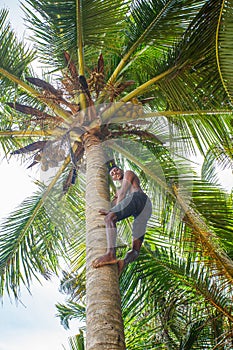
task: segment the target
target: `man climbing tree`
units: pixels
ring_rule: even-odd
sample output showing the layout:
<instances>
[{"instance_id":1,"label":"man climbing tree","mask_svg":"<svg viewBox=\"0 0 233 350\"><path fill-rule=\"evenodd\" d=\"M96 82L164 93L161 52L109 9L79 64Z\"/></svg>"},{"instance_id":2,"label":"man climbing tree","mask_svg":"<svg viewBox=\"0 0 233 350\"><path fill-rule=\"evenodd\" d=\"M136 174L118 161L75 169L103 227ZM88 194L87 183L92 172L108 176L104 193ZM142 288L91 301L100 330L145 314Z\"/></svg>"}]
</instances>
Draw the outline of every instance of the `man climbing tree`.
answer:
<instances>
[{"instance_id":1,"label":"man climbing tree","mask_svg":"<svg viewBox=\"0 0 233 350\"><path fill-rule=\"evenodd\" d=\"M143 242L147 224L152 212L152 208L151 201L141 188L139 179L134 172L128 170L125 172L114 163L109 168L109 173L113 181L121 181L121 188L116 193L112 203L112 208L108 211L102 209L98 212L105 216L107 243L107 250L106 254L93 261L93 267L97 268L109 264L118 264L119 275L121 274L125 266L137 259ZM131 216L134 217L132 232L133 239L132 248L126 255L124 259L118 260L116 256L116 240L117 234L116 223Z\"/></svg>"}]
</instances>

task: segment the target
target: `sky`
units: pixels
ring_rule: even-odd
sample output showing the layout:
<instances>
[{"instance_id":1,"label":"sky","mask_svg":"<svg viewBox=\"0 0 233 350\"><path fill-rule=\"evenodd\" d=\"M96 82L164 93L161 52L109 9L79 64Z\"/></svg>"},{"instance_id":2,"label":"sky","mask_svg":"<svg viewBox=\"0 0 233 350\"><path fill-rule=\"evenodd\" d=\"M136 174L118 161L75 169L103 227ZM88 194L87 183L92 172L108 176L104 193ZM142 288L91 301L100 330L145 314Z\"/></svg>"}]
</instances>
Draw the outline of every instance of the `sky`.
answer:
<instances>
[{"instance_id":1,"label":"sky","mask_svg":"<svg viewBox=\"0 0 233 350\"><path fill-rule=\"evenodd\" d=\"M66 331L60 323L60 319L56 315L57 311L55 305L57 302L64 303L66 297L59 292L59 280L55 277L50 283L42 279L42 286L38 282L34 282L31 290L31 296L26 290L22 290L21 299L21 303L16 304L14 300L10 300L7 296L4 297L3 302L0 306L0 350L65 350L69 350L68 337L78 333L78 323L72 322L70 331ZM25 165L18 161L16 157L11 157L9 163L4 157L0 149L0 221L13 210L28 196L30 196L36 188L34 181L38 176L38 171L27 170ZM24 29L22 21L23 14L19 7L19 1L15 0L0 0L0 8L6 7L10 12L10 22L21 38L24 34Z\"/></svg>"}]
</instances>

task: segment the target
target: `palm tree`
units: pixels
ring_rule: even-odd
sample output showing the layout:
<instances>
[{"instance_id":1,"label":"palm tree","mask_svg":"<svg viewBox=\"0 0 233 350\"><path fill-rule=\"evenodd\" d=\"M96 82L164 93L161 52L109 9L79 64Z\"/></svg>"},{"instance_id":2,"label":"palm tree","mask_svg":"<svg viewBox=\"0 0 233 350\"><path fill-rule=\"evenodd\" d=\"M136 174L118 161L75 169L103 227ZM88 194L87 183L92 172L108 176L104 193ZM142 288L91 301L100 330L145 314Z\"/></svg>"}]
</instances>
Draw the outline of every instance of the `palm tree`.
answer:
<instances>
[{"instance_id":1,"label":"palm tree","mask_svg":"<svg viewBox=\"0 0 233 350\"><path fill-rule=\"evenodd\" d=\"M160 252L154 261L154 245L172 249L178 244L180 276L190 273L191 279L200 277L193 272L198 260L200 270L207 265L204 275L219 274L226 293L232 289L233 266L231 244L224 239L226 234L232 235L231 203L228 195L193 175L188 158L197 151L204 155L212 146L231 145L232 115L229 73L224 60L228 60L229 37L227 33L232 6L231 2L182 0L170 1L100 1L46 1L28 0L22 2L28 26L33 30L34 52L18 41L6 23L7 11L2 10L0 20L2 50L0 60L1 90L1 144L6 154L32 154L32 166L39 163L47 179L49 169L53 168L55 174L47 185L40 184L38 193L23 202L21 206L3 225L0 246L1 291L12 291L17 298L21 283L29 286L32 277L48 277L50 272L60 270L60 259L72 259L72 272L75 277L72 287L75 298L85 297L87 313L87 349L125 349L125 345L117 271L115 266L106 266L100 269L91 268L92 260L103 253L106 245L105 228L97 209L109 207L109 195L106 162L114 156L125 166L129 165L142 177L144 186L154 201L154 212L151 220L148 239L151 244L139 262L145 270L145 276L151 272L151 262L160 261L159 267L177 260L174 255ZM127 301L134 313L144 310L140 319L131 316L129 308L123 318L132 317L131 328L135 326L135 319L141 324L147 320L146 334L153 331L154 310L160 301L154 299L148 304L146 298L134 299L140 285L148 297L153 283L139 283L138 274L124 275L130 277L136 289L128 288ZM36 56L49 67L38 78L29 65ZM84 244L84 235L86 239L86 293L83 289ZM232 314L213 299L213 304L231 322ZM130 220L118 229L129 233ZM164 242L160 244L156 232L164 233ZM126 331L128 348L133 343ZM168 299L175 287L174 283L169 288ZM196 308L197 320L194 328L201 325ZM166 327L167 338L177 346L176 340L171 340ZM139 341L135 346L145 347L145 342ZM155 346L155 339L148 346ZM225 45L219 45L219 37ZM83 210L84 196L86 210Z\"/></svg>"}]
</instances>

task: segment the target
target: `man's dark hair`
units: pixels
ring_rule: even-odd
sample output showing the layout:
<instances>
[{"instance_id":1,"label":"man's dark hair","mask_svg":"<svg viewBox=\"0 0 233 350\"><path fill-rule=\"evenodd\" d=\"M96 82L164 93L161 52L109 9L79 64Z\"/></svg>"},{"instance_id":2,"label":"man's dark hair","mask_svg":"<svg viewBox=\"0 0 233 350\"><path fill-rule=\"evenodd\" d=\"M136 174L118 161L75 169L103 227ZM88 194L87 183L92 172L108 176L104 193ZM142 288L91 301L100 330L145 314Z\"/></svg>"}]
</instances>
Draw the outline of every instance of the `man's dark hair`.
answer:
<instances>
[{"instance_id":1,"label":"man's dark hair","mask_svg":"<svg viewBox=\"0 0 233 350\"><path fill-rule=\"evenodd\" d=\"M115 163L114 159L111 160L106 163L109 174L111 170L116 167L118 168L118 167Z\"/></svg>"}]
</instances>

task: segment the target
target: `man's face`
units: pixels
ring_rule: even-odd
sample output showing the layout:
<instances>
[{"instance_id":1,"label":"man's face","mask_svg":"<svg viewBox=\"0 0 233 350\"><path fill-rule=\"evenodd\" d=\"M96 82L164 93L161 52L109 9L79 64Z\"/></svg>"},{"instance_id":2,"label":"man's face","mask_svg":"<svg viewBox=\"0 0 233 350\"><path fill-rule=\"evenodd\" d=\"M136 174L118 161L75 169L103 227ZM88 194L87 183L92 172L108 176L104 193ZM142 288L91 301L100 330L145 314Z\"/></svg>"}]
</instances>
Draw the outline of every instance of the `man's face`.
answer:
<instances>
[{"instance_id":1,"label":"man's face","mask_svg":"<svg viewBox=\"0 0 233 350\"><path fill-rule=\"evenodd\" d=\"M115 168L111 169L110 174L111 178L112 176L113 181L118 181L123 179L123 178L124 173L123 170L117 167L113 167Z\"/></svg>"}]
</instances>

